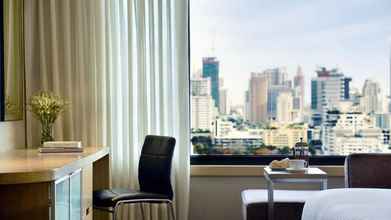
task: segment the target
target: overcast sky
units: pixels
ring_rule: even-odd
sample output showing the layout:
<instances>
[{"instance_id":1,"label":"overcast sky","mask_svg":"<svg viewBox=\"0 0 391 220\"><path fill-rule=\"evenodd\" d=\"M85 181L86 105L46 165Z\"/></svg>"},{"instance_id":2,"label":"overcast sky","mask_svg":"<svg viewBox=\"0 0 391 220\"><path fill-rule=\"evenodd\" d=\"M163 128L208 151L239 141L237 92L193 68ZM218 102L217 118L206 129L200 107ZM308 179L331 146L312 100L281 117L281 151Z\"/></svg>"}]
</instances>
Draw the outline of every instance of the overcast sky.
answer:
<instances>
[{"instance_id":1,"label":"overcast sky","mask_svg":"<svg viewBox=\"0 0 391 220\"><path fill-rule=\"evenodd\" d=\"M225 80L225 86L229 91L233 104L243 104L244 91L248 88L248 81L251 72L259 72L267 68L280 67L285 66L288 70L290 79L295 74L298 65L302 66L306 81L306 102L309 102L310 90L310 80L317 66L325 66L329 68L338 67L344 74L352 77L354 86L361 89L364 79L370 78L379 82L384 90L388 91L391 35L391 0L246 0L190 0L191 38L191 58L192 72L201 69L201 60L203 56L216 56L220 61L220 76Z\"/></svg>"}]
</instances>

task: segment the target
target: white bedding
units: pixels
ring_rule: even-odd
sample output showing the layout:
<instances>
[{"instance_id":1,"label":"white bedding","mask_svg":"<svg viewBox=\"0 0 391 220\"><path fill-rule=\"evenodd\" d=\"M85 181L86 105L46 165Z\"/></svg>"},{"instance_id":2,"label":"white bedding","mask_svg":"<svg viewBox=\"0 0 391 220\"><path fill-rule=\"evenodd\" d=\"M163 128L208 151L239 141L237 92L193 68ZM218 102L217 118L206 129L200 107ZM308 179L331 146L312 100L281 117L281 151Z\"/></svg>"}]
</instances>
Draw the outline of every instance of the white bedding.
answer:
<instances>
[{"instance_id":1,"label":"white bedding","mask_svg":"<svg viewBox=\"0 0 391 220\"><path fill-rule=\"evenodd\" d=\"M302 220L391 220L391 189L364 189L358 188L354 189L336 189L326 190L318 193L313 197L307 200L304 207L302 218Z\"/></svg>"}]
</instances>

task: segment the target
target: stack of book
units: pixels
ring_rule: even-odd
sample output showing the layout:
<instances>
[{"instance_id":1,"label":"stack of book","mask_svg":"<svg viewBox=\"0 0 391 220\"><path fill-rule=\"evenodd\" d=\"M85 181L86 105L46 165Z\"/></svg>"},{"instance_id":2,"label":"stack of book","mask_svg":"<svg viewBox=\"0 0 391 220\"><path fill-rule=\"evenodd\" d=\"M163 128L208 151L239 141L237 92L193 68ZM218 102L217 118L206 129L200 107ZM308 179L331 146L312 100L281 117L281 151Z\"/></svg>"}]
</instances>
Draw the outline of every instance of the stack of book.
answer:
<instances>
[{"instance_id":1,"label":"stack of book","mask_svg":"<svg viewBox=\"0 0 391 220\"><path fill-rule=\"evenodd\" d=\"M42 153L78 153L83 152L83 150L82 145L80 141L55 141L51 142L44 142L43 146L40 149L39 147L39 152Z\"/></svg>"}]
</instances>

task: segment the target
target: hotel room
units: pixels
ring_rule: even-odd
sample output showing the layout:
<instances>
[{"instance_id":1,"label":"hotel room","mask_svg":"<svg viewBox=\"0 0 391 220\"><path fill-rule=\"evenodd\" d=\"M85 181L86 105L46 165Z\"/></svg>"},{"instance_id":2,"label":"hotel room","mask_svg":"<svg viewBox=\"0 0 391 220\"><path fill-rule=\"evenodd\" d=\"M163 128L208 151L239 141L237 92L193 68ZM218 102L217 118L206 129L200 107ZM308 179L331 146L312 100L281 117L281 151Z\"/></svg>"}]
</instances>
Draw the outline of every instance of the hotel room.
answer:
<instances>
[{"instance_id":1,"label":"hotel room","mask_svg":"<svg viewBox=\"0 0 391 220\"><path fill-rule=\"evenodd\" d=\"M238 0L0 0L0 220L204 220L391 220L391 0L306 1Z\"/></svg>"}]
</instances>

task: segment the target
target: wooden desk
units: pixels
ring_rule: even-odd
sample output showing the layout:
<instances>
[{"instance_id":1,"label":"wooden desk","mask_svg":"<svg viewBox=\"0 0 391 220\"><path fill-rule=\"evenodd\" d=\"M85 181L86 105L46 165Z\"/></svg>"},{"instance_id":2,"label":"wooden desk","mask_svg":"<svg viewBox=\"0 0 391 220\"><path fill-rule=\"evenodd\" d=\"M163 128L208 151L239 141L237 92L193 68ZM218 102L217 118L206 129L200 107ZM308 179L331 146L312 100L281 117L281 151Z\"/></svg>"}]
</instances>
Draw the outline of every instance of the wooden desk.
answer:
<instances>
[{"instance_id":1,"label":"wooden desk","mask_svg":"<svg viewBox=\"0 0 391 220\"><path fill-rule=\"evenodd\" d=\"M0 153L0 219L23 219L74 220L79 219L87 220L96 219L101 219L97 214L93 213L92 204L92 191L96 189L106 188L110 187L109 147L86 147L82 153L41 154L36 150L12 150Z\"/></svg>"}]
</instances>

